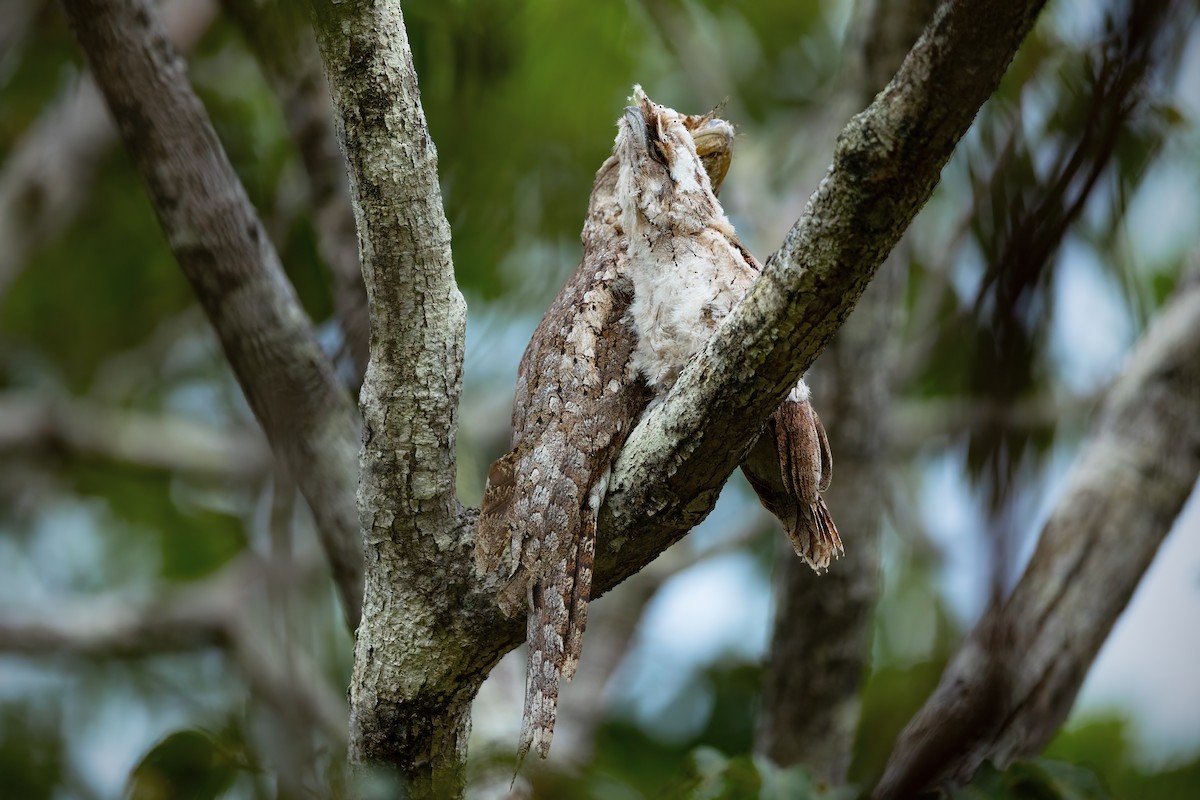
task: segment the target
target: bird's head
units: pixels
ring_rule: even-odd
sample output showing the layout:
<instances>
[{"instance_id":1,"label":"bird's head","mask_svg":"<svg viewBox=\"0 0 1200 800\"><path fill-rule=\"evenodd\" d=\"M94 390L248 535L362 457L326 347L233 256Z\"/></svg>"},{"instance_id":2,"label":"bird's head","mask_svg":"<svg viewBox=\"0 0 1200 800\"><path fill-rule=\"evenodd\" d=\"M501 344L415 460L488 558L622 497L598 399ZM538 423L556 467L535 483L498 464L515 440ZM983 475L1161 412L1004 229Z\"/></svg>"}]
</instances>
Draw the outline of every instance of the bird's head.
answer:
<instances>
[{"instance_id":1,"label":"bird's head","mask_svg":"<svg viewBox=\"0 0 1200 800\"><path fill-rule=\"evenodd\" d=\"M618 191L627 228L631 232L642 224L662 230L670 229L677 234L704 227L715 217L724 216L687 122L692 120L706 149L717 156L714 163L719 165L723 157L726 169L732 140L732 129L727 122L710 117L687 118L672 109L652 102L639 87L635 87L634 94L619 123L615 150L621 166Z\"/></svg>"},{"instance_id":2,"label":"bird's head","mask_svg":"<svg viewBox=\"0 0 1200 800\"><path fill-rule=\"evenodd\" d=\"M695 115L684 117L683 122L690 132L701 162L709 178L714 195L719 195L720 189L731 163L735 132L733 126L727 121L716 116L718 108L704 115Z\"/></svg>"}]
</instances>

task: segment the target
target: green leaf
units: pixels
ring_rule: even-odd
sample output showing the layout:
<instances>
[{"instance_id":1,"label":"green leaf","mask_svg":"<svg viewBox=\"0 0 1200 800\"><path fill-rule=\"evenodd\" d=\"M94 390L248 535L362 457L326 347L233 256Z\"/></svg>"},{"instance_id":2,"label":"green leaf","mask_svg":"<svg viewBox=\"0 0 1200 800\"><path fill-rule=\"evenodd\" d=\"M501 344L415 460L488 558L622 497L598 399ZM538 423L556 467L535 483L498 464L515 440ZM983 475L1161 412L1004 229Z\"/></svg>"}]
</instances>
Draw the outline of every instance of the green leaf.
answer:
<instances>
[{"instance_id":1,"label":"green leaf","mask_svg":"<svg viewBox=\"0 0 1200 800\"><path fill-rule=\"evenodd\" d=\"M210 734L199 730L182 730L170 734L152 748L132 771L127 790L129 800L215 800L228 790L238 775L238 764L233 755Z\"/></svg>"},{"instance_id":2,"label":"green leaf","mask_svg":"<svg viewBox=\"0 0 1200 800\"><path fill-rule=\"evenodd\" d=\"M1093 772L1085 767L1049 759L1038 759L1033 761L1016 763L1002 773L989 764L983 766L969 785L951 792L950 800L985 800L1007 798L1026 800L1113 800L1113 796L1099 777Z\"/></svg>"}]
</instances>

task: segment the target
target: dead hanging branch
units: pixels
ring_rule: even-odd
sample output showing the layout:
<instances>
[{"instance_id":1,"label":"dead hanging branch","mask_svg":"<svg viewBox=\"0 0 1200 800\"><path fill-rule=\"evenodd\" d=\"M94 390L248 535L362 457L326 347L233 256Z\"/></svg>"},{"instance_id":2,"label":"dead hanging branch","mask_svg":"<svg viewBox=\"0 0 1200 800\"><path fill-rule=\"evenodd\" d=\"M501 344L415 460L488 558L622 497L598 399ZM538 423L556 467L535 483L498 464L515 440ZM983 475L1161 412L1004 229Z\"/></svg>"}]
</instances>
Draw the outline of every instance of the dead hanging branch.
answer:
<instances>
[{"instance_id":1,"label":"dead hanging branch","mask_svg":"<svg viewBox=\"0 0 1200 800\"><path fill-rule=\"evenodd\" d=\"M1010 549L998 521L993 536L993 604L944 674L938 689L901 735L875 797L907 797L938 782L967 780L984 758L1006 765L1014 759L1039 753L1067 715L1084 676L1196 481L1196 420L1184 418L1186 405L1197 406L1197 373L1172 374L1176 360L1196 357L1196 350L1170 338L1196 322L1186 309L1195 303L1195 289L1183 288L1133 353L1125 374L1107 395L1089 445L1082 451L1069 487L1043 532L1038 550L1011 598L1002 600ZM1182 45L1167 38L1182 16L1180 2L1125 3L1121 20L1110 19L1098 55L1088 58L1080 127L1064 145L1047 178L989 193L993 197L1010 197L1007 207L996 210L995 246L981 249L998 254L984 275L974 309L984 332L974 360L977 391L1007 413L990 415L971 433L968 465L986 468L985 485L993 518L998 520L1012 490L1017 463L1028 432L1013 426L1018 402L1032 384L1033 340L1045 318L1030 313L1054 266L1053 257L1096 185L1114 161L1117 145L1148 107L1146 87L1163 55ZM1014 181L999 171L992 181Z\"/></svg>"},{"instance_id":2,"label":"dead hanging branch","mask_svg":"<svg viewBox=\"0 0 1200 800\"><path fill-rule=\"evenodd\" d=\"M851 532L845 553L826 575L817 576L800 561L784 554L775 564L775 621L763 682L763 695L756 736L756 748L780 765L806 764L812 775L834 786L846 781L859 719L861 682L865 679L870 651L873 616L880 581L879 540L883 514L883 486L887 485L889 432L892 409L890 374L903 265L903 244L889 257L808 378L814 390L814 405L825 420L835 467L827 499L843 530ZM855 106L868 103L893 75L937 9L934 0L859 2L846 90Z\"/></svg>"},{"instance_id":3,"label":"dead hanging branch","mask_svg":"<svg viewBox=\"0 0 1200 800\"><path fill-rule=\"evenodd\" d=\"M362 598L362 549L354 497L357 468L357 417L352 402L337 381L263 227L221 145L203 107L187 80L184 64L169 41L153 7L145 0L64 0L76 36L120 130L125 146L141 175L174 254L219 337L226 356L278 460L296 482L309 504L351 628L357 627Z\"/></svg>"}]
</instances>

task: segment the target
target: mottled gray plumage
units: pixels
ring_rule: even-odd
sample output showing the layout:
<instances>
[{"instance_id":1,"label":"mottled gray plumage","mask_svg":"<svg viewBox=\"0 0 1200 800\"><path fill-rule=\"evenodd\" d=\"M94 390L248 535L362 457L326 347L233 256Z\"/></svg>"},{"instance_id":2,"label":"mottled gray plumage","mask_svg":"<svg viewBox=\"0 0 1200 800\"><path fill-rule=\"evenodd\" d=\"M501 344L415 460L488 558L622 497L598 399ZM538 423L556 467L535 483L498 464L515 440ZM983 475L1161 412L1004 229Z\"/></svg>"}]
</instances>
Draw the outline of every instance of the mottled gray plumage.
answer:
<instances>
[{"instance_id":1,"label":"mottled gray plumage","mask_svg":"<svg viewBox=\"0 0 1200 800\"><path fill-rule=\"evenodd\" d=\"M643 383L626 367L635 342L624 318L631 298L629 282L620 275L627 245L619 225L619 205L615 199L617 163L610 157L597 173L582 234L583 260L542 320L520 363L513 413L513 449L491 467L482 507L476 553L481 570L498 572L507 579L498 599L505 614L516 614L529 599L527 692L518 757L532 749L545 757L553 732L560 678L570 678L578 662L586 620L595 547L596 517L612 462L649 399Z\"/></svg>"},{"instance_id":2,"label":"mottled gray plumage","mask_svg":"<svg viewBox=\"0 0 1200 800\"><path fill-rule=\"evenodd\" d=\"M545 757L553 734L560 679L569 679L577 668L590 597L597 522L613 461L653 397L663 394L695 349L675 349L666 375L649 375L637 358L647 350L635 332L638 317L653 312L650 291L641 314L631 314L635 284L629 266L633 259L644 270L644 252L630 245L624 222L629 203L617 187L624 173L623 120L614 153L597 172L582 233L582 263L545 314L521 359L513 411L512 450L494 463L489 473L476 540L476 558L481 571L498 573L505 580L497 599L504 613L514 615L528 604L528 659L526 697L518 760L531 749ZM789 536L801 526L799 509L816 508L819 501L794 493L805 489L804 477L828 463L828 450L797 457L788 434L798 415L777 413L779 434L766 438L787 448L788 457L764 466L764 479L752 482L769 509L787 512ZM710 200L730 164L733 140L731 125L710 115L685 117L665 108L686 139L687 156L700 174ZM753 273L695 330L706 337L753 280L758 268L729 227L723 234L753 267ZM817 551L810 546L802 551L812 564ZM636 89L637 102L652 106Z\"/></svg>"}]
</instances>

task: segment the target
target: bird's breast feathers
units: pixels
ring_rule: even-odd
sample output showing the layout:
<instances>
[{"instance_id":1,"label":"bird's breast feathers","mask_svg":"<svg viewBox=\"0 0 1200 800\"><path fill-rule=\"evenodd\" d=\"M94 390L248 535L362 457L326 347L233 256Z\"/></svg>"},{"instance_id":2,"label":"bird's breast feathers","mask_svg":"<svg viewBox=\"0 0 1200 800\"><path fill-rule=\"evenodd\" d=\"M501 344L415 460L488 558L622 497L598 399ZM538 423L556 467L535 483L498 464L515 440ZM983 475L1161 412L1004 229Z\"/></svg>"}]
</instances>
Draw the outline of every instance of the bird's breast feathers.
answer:
<instances>
[{"instance_id":1,"label":"bird's breast feathers","mask_svg":"<svg viewBox=\"0 0 1200 800\"><path fill-rule=\"evenodd\" d=\"M651 387L669 388L688 359L702 348L720 322L751 287L758 273L722 231L709 226L698 235L683 237L665 237L630 261L640 267L630 316L638 338L632 366L645 376Z\"/></svg>"}]
</instances>

